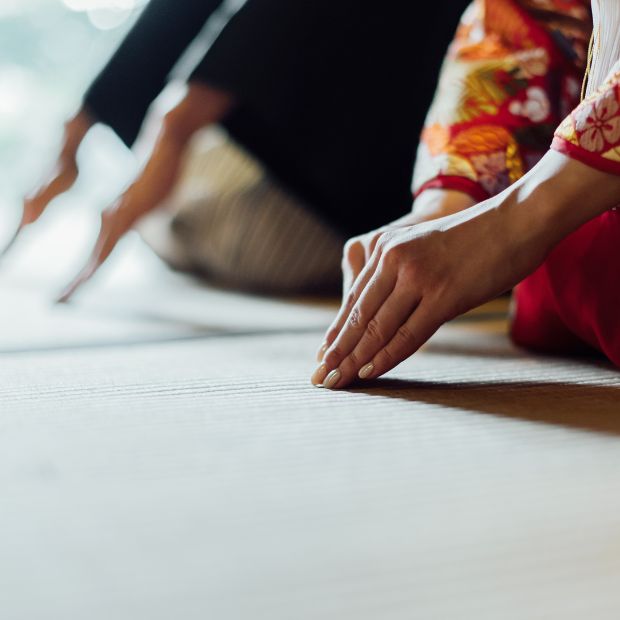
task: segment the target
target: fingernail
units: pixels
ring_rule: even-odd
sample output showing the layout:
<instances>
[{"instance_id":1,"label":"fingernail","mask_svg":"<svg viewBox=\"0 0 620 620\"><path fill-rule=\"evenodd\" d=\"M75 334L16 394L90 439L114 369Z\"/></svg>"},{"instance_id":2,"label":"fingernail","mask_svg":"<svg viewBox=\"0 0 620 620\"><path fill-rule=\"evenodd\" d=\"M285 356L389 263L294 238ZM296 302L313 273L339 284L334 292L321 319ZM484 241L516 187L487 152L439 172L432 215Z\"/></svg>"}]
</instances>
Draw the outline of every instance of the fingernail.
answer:
<instances>
[{"instance_id":1,"label":"fingernail","mask_svg":"<svg viewBox=\"0 0 620 620\"><path fill-rule=\"evenodd\" d=\"M314 372L311 378L312 383L317 386L322 385L325 378L327 374L327 368L325 364L321 364Z\"/></svg>"},{"instance_id":2,"label":"fingernail","mask_svg":"<svg viewBox=\"0 0 620 620\"><path fill-rule=\"evenodd\" d=\"M323 342L323 343L317 352L317 361L320 362L322 361L326 351L327 351L328 346L327 342Z\"/></svg>"},{"instance_id":3,"label":"fingernail","mask_svg":"<svg viewBox=\"0 0 620 620\"><path fill-rule=\"evenodd\" d=\"M361 368L357 376L361 379L365 379L369 377L373 374L375 367L373 362L367 364Z\"/></svg>"},{"instance_id":4,"label":"fingernail","mask_svg":"<svg viewBox=\"0 0 620 620\"><path fill-rule=\"evenodd\" d=\"M323 387L327 389L332 389L337 385L341 378L341 373L339 369L335 369L329 373L323 382Z\"/></svg>"}]
</instances>

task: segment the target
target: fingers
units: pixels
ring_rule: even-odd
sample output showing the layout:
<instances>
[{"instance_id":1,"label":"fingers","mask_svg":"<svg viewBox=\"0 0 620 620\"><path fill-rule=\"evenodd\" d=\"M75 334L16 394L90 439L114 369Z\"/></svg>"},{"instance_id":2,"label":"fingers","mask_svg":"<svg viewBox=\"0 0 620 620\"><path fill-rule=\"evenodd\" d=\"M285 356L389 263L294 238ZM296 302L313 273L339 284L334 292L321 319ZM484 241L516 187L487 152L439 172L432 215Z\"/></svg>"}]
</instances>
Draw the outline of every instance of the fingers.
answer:
<instances>
[{"instance_id":1,"label":"fingers","mask_svg":"<svg viewBox=\"0 0 620 620\"><path fill-rule=\"evenodd\" d=\"M339 384L347 385L358 378L367 378L366 375L371 371L370 364L374 358L394 337L407 321L414 311L418 302L410 290L397 286L367 325L361 335L355 334L356 344L347 352L343 347L341 359L334 358L333 365L340 370L340 379ZM363 376L359 377L361 370Z\"/></svg>"},{"instance_id":2,"label":"fingers","mask_svg":"<svg viewBox=\"0 0 620 620\"><path fill-rule=\"evenodd\" d=\"M338 367L341 361L353 351L366 332L369 326L374 330L376 314L389 302L390 298L396 297L392 294L397 279L389 273L378 269L370 280L349 314L338 335L326 352L323 361L329 369ZM396 308L390 304L390 310L396 310L398 314L402 314L402 309ZM399 302L403 302L403 295L401 291L397 296ZM403 321L410 315L411 309L402 317ZM406 306L410 306L407 301Z\"/></svg>"},{"instance_id":3,"label":"fingers","mask_svg":"<svg viewBox=\"0 0 620 620\"><path fill-rule=\"evenodd\" d=\"M317 360L321 362L326 351L332 344L340 332L352 309L374 272L379 261L380 257L377 252L364 267L349 291L344 297L341 306L337 315L327 331L323 342L317 354Z\"/></svg>"},{"instance_id":4,"label":"fingers","mask_svg":"<svg viewBox=\"0 0 620 620\"><path fill-rule=\"evenodd\" d=\"M327 350L334 341L356 300L356 293L361 291L368 281L381 256L381 247L378 243L385 234L381 231L376 231L360 237L355 238L347 243L344 254L343 265L343 299L339 313L327 331L322 344L317 353L317 361L321 362ZM371 272L364 271L370 266Z\"/></svg>"},{"instance_id":5,"label":"fingers","mask_svg":"<svg viewBox=\"0 0 620 620\"><path fill-rule=\"evenodd\" d=\"M25 198L23 202L21 221L16 231L0 253L0 259L4 258L16 243L25 228L38 220L52 200L62 193L68 190L74 183L77 177L78 172L75 163L58 160L57 166L50 179L31 196Z\"/></svg>"},{"instance_id":6,"label":"fingers","mask_svg":"<svg viewBox=\"0 0 620 620\"><path fill-rule=\"evenodd\" d=\"M363 336L368 326L393 291L396 281L396 271L382 268L381 263L374 271L370 277L363 277L370 275L370 266L366 268L354 286L350 300L357 299L352 305L346 304L336 322L337 333L332 342L327 348L322 362L313 375L312 382L316 385L323 384L326 380L329 384L335 375L330 376L344 358L350 354ZM355 290L361 288L361 294Z\"/></svg>"},{"instance_id":7,"label":"fingers","mask_svg":"<svg viewBox=\"0 0 620 620\"><path fill-rule=\"evenodd\" d=\"M398 319L403 317L407 303L400 292L395 292L379 311L371 329L366 330L357 347L340 361L337 367L324 376L322 386L331 389L343 388L357 379L374 379L384 374L415 353L437 330L443 322L434 304L423 300L417 305L410 316L399 323Z\"/></svg>"},{"instance_id":8,"label":"fingers","mask_svg":"<svg viewBox=\"0 0 620 620\"><path fill-rule=\"evenodd\" d=\"M77 290L79 288L92 277L97 269L97 264L89 262L60 294L55 302L60 303L67 303Z\"/></svg>"},{"instance_id":9,"label":"fingers","mask_svg":"<svg viewBox=\"0 0 620 620\"><path fill-rule=\"evenodd\" d=\"M112 209L102 213L100 232L94 248L85 266L62 292L57 299L57 303L66 303L82 285L92 278L99 268L110 255L120 239L131 227L134 220L120 209Z\"/></svg>"},{"instance_id":10,"label":"fingers","mask_svg":"<svg viewBox=\"0 0 620 620\"><path fill-rule=\"evenodd\" d=\"M354 284L364 267L367 261L367 257L365 247L360 239L355 239L348 242L345 246L343 254L342 268L343 280L343 304L344 304ZM316 358L318 362L322 361L326 351L332 343L334 335L338 332L332 329L336 323L333 323L326 335L325 339L317 352Z\"/></svg>"},{"instance_id":11,"label":"fingers","mask_svg":"<svg viewBox=\"0 0 620 620\"><path fill-rule=\"evenodd\" d=\"M73 186L78 176L77 151L82 141L94 122L87 112L81 109L66 123L63 138L63 143L55 164L45 180L30 194L23 201L21 222L17 230L0 254L0 259L4 257L14 245L25 227L37 221L45 211L50 202Z\"/></svg>"},{"instance_id":12,"label":"fingers","mask_svg":"<svg viewBox=\"0 0 620 620\"><path fill-rule=\"evenodd\" d=\"M5 256L11 249L14 245L19 237L22 230L24 226L20 225L15 232L3 249L0 253L0 260L2 260Z\"/></svg>"},{"instance_id":13,"label":"fingers","mask_svg":"<svg viewBox=\"0 0 620 620\"><path fill-rule=\"evenodd\" d=\"M24 199L22 219L22 227L33 223L39 219L51 201L71 188L77 179L78 171L77 165L73 157L60 157L48 179L35 192Z\"/></svg>"},{"instance_id":14,"label":"fingers","mask_svg":"<svg viewBox=\"0 0 620 620\"><path fill-rule=\"evenodd\" d=\"M371 362L361 368L358 377L364 379L374 379L384 374L412 355L424 344L428 341L444 322L439 317L443 316L435 304L427 300L422 300L411 316L397 331L388 344L375 354Z\"/></svg>"},{"instance_id":15,"label":"fingers","mask_svg":"<svg viewBox=\"0 0 620 620\"><path fill-rule=\"evenodd\" d=\"M78 175L76 160L60 156L55 168L46 182L32 194L26 197L23 202L21 220L19 226L11 239L0 253L0 259L4 257L12 248L20 236L21 232L29 225L37 221L44 212L51 201L72 187Z\"/></svg>"},{"instance_id":16,"label":"fingers","mask_svg":"<svg viewBox=\"0 0 620 620\"><path fill-rule=\"evenodd\" d=\"M351 289L355 281L361 272L367 260L365 249L361 240L356 239L346 244L343 259L343 299Z\"/></svg>"}]
</instances>

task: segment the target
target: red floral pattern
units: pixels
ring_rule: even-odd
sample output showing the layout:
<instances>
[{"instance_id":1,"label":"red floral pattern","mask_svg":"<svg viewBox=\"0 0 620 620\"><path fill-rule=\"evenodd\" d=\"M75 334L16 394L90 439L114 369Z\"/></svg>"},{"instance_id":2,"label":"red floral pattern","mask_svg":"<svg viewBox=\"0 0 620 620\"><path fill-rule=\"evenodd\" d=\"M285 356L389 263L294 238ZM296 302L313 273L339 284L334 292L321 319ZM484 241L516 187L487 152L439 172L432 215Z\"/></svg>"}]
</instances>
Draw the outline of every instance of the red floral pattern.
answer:
<instances>
[{"instance_id":1,"label":"red floral pattern","mask_svg":"<svg viewBox=\"0 0 620 620\"><path fill-rule=\"evenodd\" d=\"M581 103L565 120L556 131L552 147L591 166L611 173L620 174L620 63L618 63L602 87Z\"/></svg>"},{"instance_id":2,"label":"red floral pattern","mask_svg":"<svg viewBox=\"0 0 620 620\"><path fill-rule=\"evenodd\" d=\"M499 192L519 178L547 152L558 123L578 104L591 27L589 0L475 0L464 15L445 62L435 100L430 110L420 144L414 177L414 191L416 195L430 187L440 187L465 191L480 200ZM600 138L596 129L590 132L593 140Z\"/></svg>"}]
</instances>

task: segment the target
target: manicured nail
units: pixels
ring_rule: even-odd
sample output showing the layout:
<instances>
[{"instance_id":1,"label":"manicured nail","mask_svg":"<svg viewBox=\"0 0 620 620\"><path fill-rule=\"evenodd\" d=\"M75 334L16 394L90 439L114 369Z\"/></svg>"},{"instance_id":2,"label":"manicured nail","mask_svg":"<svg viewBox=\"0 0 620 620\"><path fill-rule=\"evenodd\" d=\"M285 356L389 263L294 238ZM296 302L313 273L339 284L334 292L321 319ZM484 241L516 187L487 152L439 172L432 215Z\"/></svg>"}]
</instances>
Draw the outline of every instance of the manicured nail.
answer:
<instances>
[{"instance_id":1,"label":"manicured nail","mask_svg":"<svg viewBox=\"0 0 620 620\"><path fill-rule=\"evenodd\" d=\"M323 342L323 343L317 352L317 361L320 362L322 361L326 351L327 351L328 346L327 342Z\"/></svg>"},{"instance_id":2,"label":"manicured nail","mask_svg":"<svg viewBox=\"0 0 620 620\"><path fill-rule=\"evenodd\" d=\"M367 364L361 368L357 376L361 379L365 379L369 377L373 374L375 367L373 362Z\"/></svg>"},{"instance_id":3,"label":"manicured nail","mask_svg":"<svg viewBox=\"0 0 620 620\"><path fill-rule=\"evenodd\" d=\"M321 364L314 372L311 378L311 382L316 386L322 385L325 378L327 374L327 368L325 364Z\"/></svg>"},{"instance_id":4,"label":"manicured nail","mask_svg":"<svg viewBox=\"0 0 620 620\"><path fill-rule=\"evenodd\" d=\"M323 387L327 389L332 389L337 385L341 378L341 373L339 369L335 369L329 373L323 382Z\"/></svg>"}]
</instances>

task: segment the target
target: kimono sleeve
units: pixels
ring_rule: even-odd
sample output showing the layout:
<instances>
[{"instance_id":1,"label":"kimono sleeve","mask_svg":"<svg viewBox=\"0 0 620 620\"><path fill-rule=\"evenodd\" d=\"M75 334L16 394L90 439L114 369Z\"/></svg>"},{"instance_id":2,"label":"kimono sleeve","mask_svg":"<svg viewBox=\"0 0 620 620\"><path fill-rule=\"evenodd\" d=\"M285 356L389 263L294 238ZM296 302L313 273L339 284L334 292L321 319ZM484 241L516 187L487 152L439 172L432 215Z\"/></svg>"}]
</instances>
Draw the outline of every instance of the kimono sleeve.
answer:
<instances>
[{"instance_id":1,"label":"kimono sleeve","mask_svg":"<svg viewBox=\"0 0 620 620\"><path fill-rule=\"evenodd\" d=\"M620 62L618 62L605 82L598 90L582 102L558 127L552 144L552 148L599 170L614 174L620 174Z\"/></svg>"},{"instance_id":2,"label":"kimono sleeve","mask_svg":"<svg viewBox=\"0 0 620 620\"><path fill-rule=\"evenodd\" d=\"M463 191L479 201L501 192L536 164L548 149L557 125L578 101L591 24L588 2L581 0L564 0L555 8L552 0L546 1L547 11L534 10L536 3L510 0L476 0L466 11L444 63L438 89L422 134L414 174L413 189L416 196L428 188L442 188Z\"/></svg>"}]
</instances>

